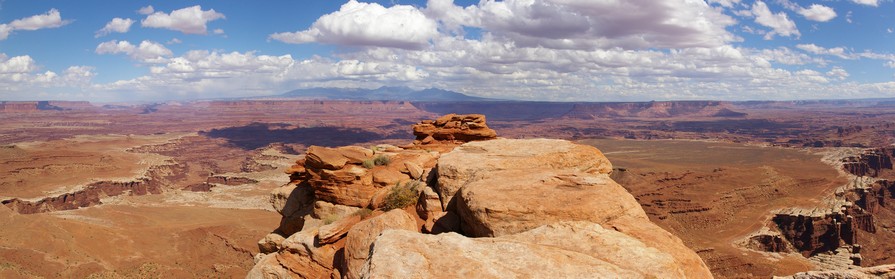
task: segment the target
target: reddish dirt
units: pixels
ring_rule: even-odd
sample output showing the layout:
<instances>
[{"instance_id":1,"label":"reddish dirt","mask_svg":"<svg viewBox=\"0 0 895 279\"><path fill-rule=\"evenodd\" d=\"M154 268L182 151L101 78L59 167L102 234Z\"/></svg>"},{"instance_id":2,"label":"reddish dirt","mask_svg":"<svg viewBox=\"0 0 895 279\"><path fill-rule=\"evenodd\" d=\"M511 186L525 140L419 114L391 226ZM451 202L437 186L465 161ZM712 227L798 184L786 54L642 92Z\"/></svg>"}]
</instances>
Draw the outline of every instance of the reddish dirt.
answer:
<instances>
[{"instance_id":1,"label":"reddish dirt","mask_svg":"<svg viewBox=\"0 0 895 279\"><path fill-rule=\"evenodd\" d=\"M740 248L734 243L761 228L772 216L771 211L775 209L804 206L811 207L818 205L821 199L846 182L833 167L820 162L821 157L797 150L736 144L689 141L586 140L581 142L600 148L617 169L612 177L634 195L654 222L682 238L688 246L697 251L718 277L769 277L773 275L786 275L811 269L810 264L801 257L786 254L782 257L770 257L757 252Z\"/></svg>"},{"instance_id":2,"label":"reddish dirt","mask_svg":"<svg viewBox=\"0 0 895 279\"><path fill-rule=\"evenodd\" d=\"M257 252L258 235L263 235L268 232L265 228L275 227L279 221L279 215L268 211L256 210L223 209L196 207L163 207L103 206L73 211L62 211L52 214L15 215L4 208L0 216L4 225L0 229L0 270L3 278L14 278L36 276L51 278L84 278L92 275L96 278L140 277L145 273L151 277L176 278L221 277L241 277L253 264L252 255Z\"/></svg>"}]
</instances>

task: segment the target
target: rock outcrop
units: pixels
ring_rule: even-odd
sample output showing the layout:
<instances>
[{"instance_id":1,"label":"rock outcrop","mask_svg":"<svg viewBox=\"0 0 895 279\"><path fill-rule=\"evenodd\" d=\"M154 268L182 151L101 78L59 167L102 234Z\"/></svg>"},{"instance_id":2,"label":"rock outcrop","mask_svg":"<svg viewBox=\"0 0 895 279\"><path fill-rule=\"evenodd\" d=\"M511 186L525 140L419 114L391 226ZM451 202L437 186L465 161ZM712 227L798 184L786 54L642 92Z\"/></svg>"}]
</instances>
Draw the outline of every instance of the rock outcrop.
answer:
<instances>
[{"instance_id":1,"label":"rock outcrop","mask_svg":"<svg viewBox=\"0 0 895 279\"><path fill-rule=\"evenodd\" d=\"M891 263L895 258L891 252L895 247L891 240L895 235L889 228L895 227L895 183L888 179L892 176L892 159L895 148L882 148L864 151L856 156L847 157L838 162L850 178L850 182L836 189L835 194L822 201L822 205L812 208L789 208L776 211L772 220L772 228L782 236L783 240L765 237L756 241L763 241L767 245L745 245L746 247L761 251L774 252L781 244L806 257L819 269L826 270L849 269L870 265Z\"/></svg>"},{"instance_id":2,"label":"rock outcrop","mask_svg":"<svg viewBox=\"0 0 895 279\"><path fill-rule=\"evenodd\" d=\"M331 148L312 146L306 156L287 172L294 181L272 192L271 203L284 217L279 228L258 243L263 254L256 255L256 265L249 274L250 278L398 278L614 277L637 278L711 278L709 270L699 257L676 237L652 223L632 195L608 176L613 167L598 149L561 140L534 139L528 140L493 139L496 134L486 126L482 115L449 115L434 121L426 121L413 127L418 140L406 149L391 146ZM454 149L457 144L471 141Z\"/></svg>"},{"instance_id":3,"label":"rock outcrop","mask_svg":"<svg viewBox=\"0 0 895 279\"><path fill-rule=\"evenodd\" d=\"M344 253L344 276L350 279L363 278L361 272L370 254L371 245L383 231L390 229L404 230L414 232L418 231L416 221L414 217L402 210L392 210L383 214L364 221L352 227L347 236Z\"/></svg>"},{"instance_id":4,"label":"rock outcrop","mask_svg":"<svg viewBox=\"0 0 895 279\"><path fill-rule=\"evenodd\" d=\"M563 140L545 139L537 139L523 140L508 139L504 140L475 142L462 145L451 152L442 156L438 161L437 169L438 179L436 190L440 193L443 204L448 205L463 185L492 176L493 172L503 170L523 169L572 170L588 173L607 174L612 171L612 165L598 149L591 146L582 145Z\"/></svg>"},{"instance_id":5,"label":"rock outcrop","mask_svg":"<svg viewBox=\"0 0 895 279\"><path fill-rule=\"evenodd\" d=\"M647 216L632 195L604 174L592 174L575 171L561 171L545 169L516 169L492 172L480 180L465 182L455 200L457 201L456 210L461 219L461 231L466 235L476 237L495 237L523 232L540 226L568 220L584 220L600 224L605 224L625 216L646 220Z\"/></svg>"},{"instance_id":6,"label":"rock outcrop","mask_svg":"<svg viewBox=\"0 0 895 279\"><path fill-rule=\"evenodd\" d=\"M772 220L777 226L780 231L792 245L806 257L823 252L834 251L844 244L852 245L856 243L856 229L854 218L850 218L845 212L836 210L812 210L786 209L776 213Z\"/></svg>"},{"instance_id":7,"label":"rock outcrop","mask_svg":"<svg viewBox=\"0 0 895 279\"><path fill-rule=\"evenodd\" d=\"M861 155L844 158L842 165L843 169L856 176L862 176L877 177L885 170L893 170L893 157L895 157L895 148L891 147L883 148L865 150Z\"/></svg>"},{"instance_id":8,"label":"rock outcrop","mask_svg":"<svg viewBox=\"0 0 895 279\"><path fill-rule=\"evenodd\" d=\"M572 250L513 239L501 238L468 238L455 233L448 233L436 235L426 235L410 232L391 230L383 233L374 243L370 259L362 274L363 278L648 278L635 269L626 269L593 255ZM601 234L604 230L589 231L587 235L599 237L598 241L611 242L627 242L638 243L621 234L611 235ZM644 254L642 250L631 253L610 253L616 255L631 255L635 263L641 259L637 253ZM679 270L670 265L665 274L678 274L667 278L680 277ZM593 252L600 254L599 248L610 250L617 247L598 247L589 245L583 249L596 248ZM671 258L649 250L646 254L658 258ZM557 232L556 237L566 237L565 232Z\"/></svg>"},{"instance_id":9,"label":"rock outcrop","mask_svg":"<svg viewBox=\"0 0 895 279\"><path fill-rule=\"evenodd\" d=\"M790 276L774 277L776 279L858 279L895 278L895 265L882 265L880 266L848 270L837 270L801 272Z\"/></svg>"},{"instance_id":10,"label":"rock outcrop","mask_svg":"<svg viewBox=\"0 0 895 279\"><path fill-rule=\"evenodd\" d=\"M488 140L496 138L497 136L496 132L487 126L485 116L480 114L473 114L463 115L449 114L434 120L425 120L420 123L413 126L413 133L416 138L415 144L430 144L438 142L464 142Z\"/></svg>"}]
</instances>

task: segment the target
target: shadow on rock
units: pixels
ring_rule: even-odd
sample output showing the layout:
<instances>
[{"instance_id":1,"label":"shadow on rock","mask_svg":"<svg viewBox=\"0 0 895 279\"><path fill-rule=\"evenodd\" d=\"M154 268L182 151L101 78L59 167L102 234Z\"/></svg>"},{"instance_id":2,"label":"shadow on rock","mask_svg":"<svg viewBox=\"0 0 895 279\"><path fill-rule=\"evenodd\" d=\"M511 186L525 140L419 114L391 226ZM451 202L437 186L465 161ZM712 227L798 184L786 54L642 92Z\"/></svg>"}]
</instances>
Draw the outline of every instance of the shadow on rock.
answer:
<instances>
[{"instance_id":1,"label":"shadow on rock","mask_svg":"<svg viewBox=\"0 0 895 279\"><path fill-rule=\"evenodd\" d=\"M201 134L211 138L221 138L238 147L247 150L251 150L263 147L273 143L291 143L307 145L334 146L350 145L384 139L383 135L361 129L355 128L322 127L300 128L289 128L290 125L278 123L253 123L245 126L216 129Z\"/></svg>"}]
</instances>

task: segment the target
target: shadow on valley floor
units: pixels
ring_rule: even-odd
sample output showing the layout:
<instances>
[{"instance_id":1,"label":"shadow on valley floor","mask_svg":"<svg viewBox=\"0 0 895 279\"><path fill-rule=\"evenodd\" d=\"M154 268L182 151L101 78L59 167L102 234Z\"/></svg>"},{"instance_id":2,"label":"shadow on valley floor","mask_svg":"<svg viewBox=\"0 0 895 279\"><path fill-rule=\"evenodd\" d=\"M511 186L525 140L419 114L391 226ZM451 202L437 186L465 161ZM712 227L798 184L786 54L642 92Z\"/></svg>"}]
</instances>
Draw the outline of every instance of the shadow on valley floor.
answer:
<instances>
[{"instance_id":1,"label":"shadow on valley floor","mask_svg":"<svg viewBox=\"0 0 895 279\"><path fill-rule=\"evenodd\" d=\"M379 134L361 129L353 128L322 127L300 128L287 128L291 125L276 123L253 123L245 126L215 129L201 134L211 138L221 138L238 147L247 150L252 150L266 146L272 143L290 143L306 145L332 146L344 146L390 138Z\"/></svg>"}]
</instances>

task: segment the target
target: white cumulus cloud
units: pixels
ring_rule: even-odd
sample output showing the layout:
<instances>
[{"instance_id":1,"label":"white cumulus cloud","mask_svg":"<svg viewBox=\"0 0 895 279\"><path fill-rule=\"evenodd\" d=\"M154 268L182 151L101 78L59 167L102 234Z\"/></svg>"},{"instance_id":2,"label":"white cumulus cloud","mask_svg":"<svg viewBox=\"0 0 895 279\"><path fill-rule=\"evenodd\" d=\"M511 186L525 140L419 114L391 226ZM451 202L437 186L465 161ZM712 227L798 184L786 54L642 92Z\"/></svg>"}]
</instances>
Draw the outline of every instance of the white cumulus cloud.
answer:
<instances>
[{"instance_id":1,"label":"white cumulus cloud","mask_svg":"<svg viewBox=\"0 0 895 279\"><path fill-rule=\"evenodd\" d=\"M856 59L856 56L847 52L845 48L841 47L827 48L815 45L816 44L797 44L796 47L803 50L813 54L824 55L829 55L838 57L844 59Z\"/></svg>"},{"instance_id":2,"label":"white cumulus cloud","mask_svg":"<svg viewBox=\"0 0 895 279\"><path fill-rule=\"evenodd\" d=\"M41 14L15 20L7 24L0 24L0 41L7 39L12 32L16 30L24 30L31 31L50 28L57 28L67 24L71 21L62 20L60 12L56 9L52 9L45 14Z\"/></svg>"},{"instance_id":3,"label":"white cumulus cloud","mask_svg":"<svg viewBox=\"0 0 895 279\"><path fill-rule=\"evenodd\" d=\"M832 8L822 5L817 4L813 4L806 8L802 8L797 11L798 13L808 19L813 21L824 22L831 20L837 16L836 12Z\"/></svg>"},{"instance_id":4,"label":"white cumulus cloud","mask_svg":"<svg viewBox=\"0 0 895 279\"><path fill-rule=\"evenodd\" d=\"M375 3L361 3L354 0L350 1L342 5L339 11L324 15L315 21L309 29L296 32L287 32L271 34L269 38L287 43L298 44L314 42L346 45L391 47L411 49L419 49L428 45L429 40L438 35L437 26L435 21L425 16L421 11L414 7L405 5L397 5L387 8Z\"/></svg>"},{"instance_id":5,"label":"white cumulus cloud","mask_svg":"<svg viewBox=\"0 0 895 279\"><path fill-rule=\"evenodd\" d=\"M702 1L690 0L640 0L618 1L562 0L527 0L483 1L474 6L458 7L449 0L430 0L425 12L450 30L458 30L458 26L478 27L495 36L501 36L524 46L541 46L551 48L584 49L619 47L628 48L649 48L708 47L719 46L739 39L725 29L736 23L733 19Z\"/></svg>"},{"instance_id":6,"label":"white cumulus cloud","mask_svg":"<svg viewBox=\"0 0 895 279\"><path fill-rule=\"evenodd\" d=\"M157 63L164 62L166 57L170 57L174 54L163 45L156 42L145 40L138 45L134 45L127 41L119 41L113 40L105 42L99 44L95 50L96 54L125 54L136 60L149 63Z\"/></svg>"},{"instance_id":7,"label":"white cumulus cloud","mask_svg":"<svg viewBox=\"0 0 895 279\"><path fill-rule=\"evenodd\" d=\"M17 56L9 58L3 53L0 57L0 74L7 74L26 73L34 71L38 68L35 62L31 57L27 55L21 56Z\"/></svg>"},{"instance_id":8,"label":"white cumulus cloud","mask_svg":"<svg viewBox=\"0 0 895 279\"><path fill-rule=\"evenodd\" d=\"M157 28L161 28L178 31L187 34L207 34L207 23L216 20L225 18L224 14L216 12L214 9L202 10L200 5L174 10L169 14L162 12L156 12L149 15L140 22L143 27Z\"/></svg>"},{"instance_id":9,"label":"white cumulus cloud","mask_svg":"<svg viewBox=\"0 0 895 279\"><path fill-rule=\"evenodd\" d=\"M145 7L142 7L138 10L137 11L138 14L145 15L149 15L155 12L154 7L150 5L149 5Z\"/></svg>"},{"instance_id":10,"label":"white cumulus cloud","mask_svg":"<svg viewBox=\"0 0 895 279\"><path fill-rule=\"evenodd\" d=\"M9 25L16 30L27 30L31 31L40 29L61 27L69 22L61 20L61 15L59 11L55 9L52 9L44 14L37 15L12 21Z\"/></svg>"},{"instance_id":11,"label":"white cumulus cloud","mask_svg":"<svg viewBox=\"0 0 895 279\"><path fill-rule=\"evenodd\" d=\"M117 33L127 33L134 22L135 21L129 18L125 19L115 17L109 22L101 29L97 31L95 36L96 38L100 37L105 36L114 32Z\"/></svg>"},{"instance_id":12,"label":"white cumulus cloud","mask_svg":"<svg viewBox=\"0 0 895 279\"><path fill-rule=\"evenodd\" d=\"M0 53L0 98L10 100L34 100L36 95L44 93L47 89L89 86L92 78L95 74L92 67L80 66L72 66L65 70L62 76L52 71L40 71L41 68L30 55L25 55L10 57L3 53Z\"/></svg>"},{"instance_id":13,"label":"white cumulus cloud","mask_svg":"<svg viewBox=\"0 0 895 279\"><path fill-rule=\"evenodd\" d=\"M771 28L772 30L764 35L765 40L770 40L776 35L787 37L794 36L798 38L801 34L793 21L789 19L785 12L773 13L763 1L756 1L752 6L750 13L755 17L755 22L763 26Z\"/></svg>"},{"instance_id":14,"label":"white cumulus cloud","mask_svg":"<svg viewBox=\"0 0 895 279\"><path fill-rule=\"evenodd\" d=\"M0 24L0 41L7 39L9 35L13 30L13 28L7 24Z\"/></svg>"},{"instance_id":15,"label":"white cumulus cloud","mask_svg":"<svg viewBox=\"0 0 895 279\"><path fill-rule=\"evenodd\" d=\"M876 7L878 6L878 0L850 0L853 2L858 4Z\"/></svg>"}]
</instances>

